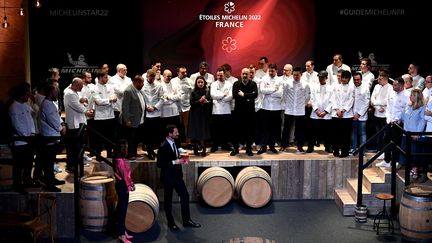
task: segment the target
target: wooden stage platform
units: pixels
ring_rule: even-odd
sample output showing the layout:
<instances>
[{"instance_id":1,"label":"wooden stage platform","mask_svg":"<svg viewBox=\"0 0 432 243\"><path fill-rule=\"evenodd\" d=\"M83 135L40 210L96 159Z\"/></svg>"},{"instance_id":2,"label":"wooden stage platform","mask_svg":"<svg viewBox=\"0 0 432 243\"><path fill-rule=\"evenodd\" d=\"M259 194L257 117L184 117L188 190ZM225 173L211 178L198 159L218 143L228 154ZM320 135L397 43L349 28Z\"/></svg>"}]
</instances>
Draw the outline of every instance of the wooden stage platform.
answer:
<instances>
[{"instance_id":1,"label":"wooden stage platform","mask_svg":"<svg viewBox=\"0 0 432 243\"><path fill-rule=\"evenodd\" d=\"M183 166L184 179L189 192L191 201L198 201L199 197L196 187L196 183L199 176L206 168L217 166L225 168L235 177L241 169L250 166L258 166L265 170L271 177L272 191L272 200L298 200L335 199L335 189L344 189L345 179L356 177L357 173L358 157L335 158L332 154L325 152L323 147L315 147L315 153L296 153L295 148L291 146L287 152L280 152L276 154L269 152L259 155L255 154L251 157L247 156L243 149L237 156L230 156L228 151L218 151L214 153L209 153L206 157L196 156L190 151L190 163ZM56 212L56 236L65 238L74 237L74 209L73 176L64 171L65 162L59 162L63 171L55 176L61 180L65 180L67 184L59 186L63 191L56 193L58 202ZM160 202L163 202L163 188L159 178L160 172L156 165L156 161L149 161L145 155L140 159L130 162L134 182L148 185L156 194ZM24 195L8 190L0 192L0 212L17 211L25 211L29 207L28 202L38 194L45 191L41 189L30 189L28 195ZM90 167L85 167L85 175L101 172L113 171L107 164L93 160ZM174 201L179 201L175 193ZM143 150L139 154L144 155Z\"/></svg>"},{"instance_id":2,"label":"wooden stage platform","mask_svg":"<svg viewBox=\"0 0 432 243\"><path fill-rule=\"evenodd\" d=\"M210 153L205 157L191 155L189 165L183 165L184 179L192 200L194 201L198 199L198 193L196 189L196 183L200 174L207 168L214 166L222 167L226 169L233 175L234 179L240 170L249 166L257 166L262 168L270 175L272 184L273 200L304 199L334 199L334 189L344 187L345 178L356 177L358 160L356 157L336 158L331 154L326 153L322 146L312 153L296 153L295 148L289 148L287 152L280 152L276 154L269 152L259 155L255 154L251 157L246 155L244 150L241 150L239 155L234 156L230 156L228 151L218 151L215 153ZM156 165L155 161L141 160L135 162L131 162L132 175L133 179L136 183L143 183L151 187L156 193L160 201L163 201L163 188L159 180L159 170Z\"/></svg>"}]
</instances>

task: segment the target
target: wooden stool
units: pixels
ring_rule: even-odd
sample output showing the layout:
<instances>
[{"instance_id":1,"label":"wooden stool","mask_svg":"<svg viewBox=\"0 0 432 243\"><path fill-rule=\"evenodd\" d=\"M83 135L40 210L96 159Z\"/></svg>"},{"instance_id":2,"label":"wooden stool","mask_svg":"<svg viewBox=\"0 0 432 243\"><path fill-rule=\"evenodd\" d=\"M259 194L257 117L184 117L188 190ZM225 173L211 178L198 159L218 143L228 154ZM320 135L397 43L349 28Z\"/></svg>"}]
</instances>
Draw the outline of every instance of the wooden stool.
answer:
<instances>
[{"instance_id":1,"label":"wooden stool","mask_svg":"<svg viewBox=\"0 0 432 243\"><path fill-rule=\"evenodd\" d=\"M376 226L377 234L378 235L379 233L379 231L381 220L382 219L389 221L386 223L388 223L387 227L390 232L391 229L391 233L394 233L394 227L392 219L390 214L387 213L386 206L386 201L389 200L393 199L394 197L393 195L386 193L379 193L375 195L376 198L380 200L383 200L383 207L382 211L377 214L374 219L373 227L374 231Z\"/></svg>"}]
</instances>

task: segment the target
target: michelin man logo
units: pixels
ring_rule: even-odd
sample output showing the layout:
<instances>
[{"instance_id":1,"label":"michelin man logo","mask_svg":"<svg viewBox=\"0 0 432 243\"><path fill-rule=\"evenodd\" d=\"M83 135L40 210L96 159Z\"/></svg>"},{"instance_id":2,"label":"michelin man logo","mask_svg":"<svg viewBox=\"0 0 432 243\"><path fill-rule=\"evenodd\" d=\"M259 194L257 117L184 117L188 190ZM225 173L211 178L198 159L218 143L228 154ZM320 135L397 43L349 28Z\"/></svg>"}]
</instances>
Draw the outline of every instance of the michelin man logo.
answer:
<instances>
[{"instance_id":1,"label":"michelin man logo","mask_svg":"<svg viewBox=\"0 0 432 243\"><path fill-rule=\"evenodd\" d=\"M85 58L83 54L82 54L78 56L78 60L74 61L72 58L72 55L69 53L67 53L69 62L70 64L75 66L76 67L86 67L89 65L85 62Z\"/></svg>"},{"instance_id":2,"label":"michelin man logo","mask_svg":"<svg viewBox=\"0 0 432 243\"><path fill-rule=\"evenodd\" d=\"M230 14L235 11L235 4L232 2L226 2L228 3L224 4L224 11L228 13L229 14Z\"/></svg>"},{"instance_id":3,"label":"michelin man logo","mask_svg":"<svg viewBox=\"0 0 432 243\"><path fill-rule=\"evenodd\" d=\"M80 74L84 72L85 71L89 72L93 74L96 74L98 70L98 66L92 66L88 65L85 61L85 56L82 54L79 55L77 60L73 60L72 54L68 53L67 52L69 66L63 66L61 69L61 73L64 74Z\"/></svg>"}]
</instances>

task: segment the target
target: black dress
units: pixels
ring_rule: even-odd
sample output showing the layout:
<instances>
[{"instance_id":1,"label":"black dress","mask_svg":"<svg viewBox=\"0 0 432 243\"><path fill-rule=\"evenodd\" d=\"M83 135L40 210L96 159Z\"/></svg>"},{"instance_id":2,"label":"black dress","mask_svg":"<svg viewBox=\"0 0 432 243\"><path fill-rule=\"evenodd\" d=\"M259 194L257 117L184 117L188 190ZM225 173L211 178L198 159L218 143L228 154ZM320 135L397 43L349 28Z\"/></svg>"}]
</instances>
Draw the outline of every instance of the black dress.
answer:
<instances>
[{"instance_id":1,"label":"black dress","mask_svg":"<svg viewBox=\"0 0 432 243\"><path fill-rule=\"evenodd\" d=\"M212 105L211 100L210 93L208 89L204 88L205 89L198 89L193 91L191 95L190 102L191 106L190 110L189 119L188 135L190 139L195 140L208 140L211 138L210 127L210 120ZM209 103L201 103L199 100L204 94Z\"/></svg>"}]
</instances>

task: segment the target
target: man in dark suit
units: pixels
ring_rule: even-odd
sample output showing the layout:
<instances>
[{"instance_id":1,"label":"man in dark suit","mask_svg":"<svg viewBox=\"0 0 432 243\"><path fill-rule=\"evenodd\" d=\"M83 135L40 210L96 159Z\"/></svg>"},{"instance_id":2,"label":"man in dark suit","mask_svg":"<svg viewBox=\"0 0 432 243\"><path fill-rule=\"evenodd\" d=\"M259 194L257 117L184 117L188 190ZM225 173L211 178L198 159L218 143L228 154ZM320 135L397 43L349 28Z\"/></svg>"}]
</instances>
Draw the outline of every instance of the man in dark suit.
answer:
<instances>
[{"instance_id":1,"label":"man in dark suit","mask_svg":"<svg viewBox=\"0 0 432 243\"><path fill-rule=\"evenodd\" d=\"M137 146L140 141L137 140L143 136L146 103L145 102L144 95L141 90L143 86L144 82L144 78L140 75L136 75L133 80L133 83L128 86L124 91L123 96L121 119L125 128L125 133L127 137L128 144L127 159L132 160L136 159L137 153Z\"/></svg>"},{"instance_id":2,"label":"man in dark suit","mask_svg":"<svg viewBox=\"0 0 432 243\"><path fill-rule=\"evenodd\" d=\"M179 229L174 220L172 213L172 202L173 190L175 189L180 197L181 207L181 211L183 222L183 226L190 227L200 227L201 225L192 221L190 217L189 200L189 194L183 180L182 165L186 161L180 158L180 153L175 142L179 135L178 128L174 125L167 125L165 134L168 135L159 148L157 155L157 165L161 170L161 180L164 186L164 209L167 217L168 227L172 230L177 230Z\"/></svg>"}]
</instances>

